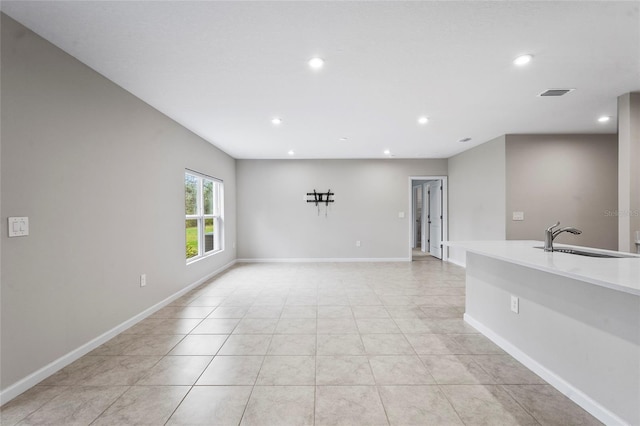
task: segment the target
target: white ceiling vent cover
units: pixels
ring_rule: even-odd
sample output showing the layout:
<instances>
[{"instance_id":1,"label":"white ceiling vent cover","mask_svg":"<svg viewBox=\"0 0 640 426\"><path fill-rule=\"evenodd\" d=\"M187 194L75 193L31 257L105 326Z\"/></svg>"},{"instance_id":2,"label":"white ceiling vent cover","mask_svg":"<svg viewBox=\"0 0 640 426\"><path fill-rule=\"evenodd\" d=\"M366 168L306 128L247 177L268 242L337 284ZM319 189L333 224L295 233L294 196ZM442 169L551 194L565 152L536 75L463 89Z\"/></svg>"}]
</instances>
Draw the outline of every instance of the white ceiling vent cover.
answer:
<instances>
[{"instance_id":1,"label":"white ceiling vent cover","mask_svg":"<svg viewBox=\"0 0 640 426\"><path fill-rule=\"evenodd\" d=\"M538 96L545 97L549 96L550 97L555 97L562 96L576 89L548 89L543 92L538 95Z\"/></svg>"}]
</instances>

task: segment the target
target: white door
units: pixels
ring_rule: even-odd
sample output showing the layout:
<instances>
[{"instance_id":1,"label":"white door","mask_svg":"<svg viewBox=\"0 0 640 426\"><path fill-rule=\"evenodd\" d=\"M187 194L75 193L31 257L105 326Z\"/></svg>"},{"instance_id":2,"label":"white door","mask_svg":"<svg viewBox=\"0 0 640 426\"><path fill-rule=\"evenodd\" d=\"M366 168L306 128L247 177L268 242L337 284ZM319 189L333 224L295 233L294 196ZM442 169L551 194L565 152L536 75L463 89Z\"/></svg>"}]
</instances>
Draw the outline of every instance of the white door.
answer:
<instances>
[{"instance_id":1,"label":"white door","mask_svg":"<svg viewBox=\"0 0 640 426\"><path fill-rule=\"evenodd\" d=\"M430 252L429 243L428 209L429 203L428 186L427 182L421 185L420 189L422 192L422 213L420 218L421 226L421 252Z\"/></svg>"},{"instance_id":2,"label":"white door","mask_svg":"<svg viewBox=\"0 0 640 426\"><path fill-rule=\"evenodd\" d=\"M419 197L420 195L420 187L416 186L417 187L413 187L412 202L413 231L412 236L412 248L417 248L421 241L420 235L421 233L421 226L420 217L421 217Z\"/></svg>"},{"instance_id":3,"label":"white door","mask_svg":"<svg viewBox=\"0 0 640 426\"><path fill-rule=\"evenodd\" d=\"M442 239L442 184L440 180L429 182L429 240L430 254L435 257L442 258L442 249L441 245Z\"/></svg>"}]
</instances>

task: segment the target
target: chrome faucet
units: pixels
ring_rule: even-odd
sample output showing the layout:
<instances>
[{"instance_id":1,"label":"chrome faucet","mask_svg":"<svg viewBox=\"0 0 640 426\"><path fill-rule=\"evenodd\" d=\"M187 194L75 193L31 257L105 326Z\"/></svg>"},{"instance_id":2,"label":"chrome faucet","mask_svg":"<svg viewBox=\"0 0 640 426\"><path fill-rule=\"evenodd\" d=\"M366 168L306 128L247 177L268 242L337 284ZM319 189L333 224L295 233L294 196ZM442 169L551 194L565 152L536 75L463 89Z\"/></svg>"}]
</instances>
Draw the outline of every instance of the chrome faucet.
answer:
<instances>
[{"instance_id":1,"label":"chrome faucet","mask_svg":"<svg viewBox=\"0 0 640 426\"><path fill-rule=\"evenodd\" d=\"M553 242L556 237L560 234L564 232L569 232L573 234L578 235L582 233L582 231L578 229L571 227L566 227L555 230L553 229L560 225L560 221L546 229L545 234L545 240L544 251L551 252L553 251Z\"/></svg>"}]
</instances>

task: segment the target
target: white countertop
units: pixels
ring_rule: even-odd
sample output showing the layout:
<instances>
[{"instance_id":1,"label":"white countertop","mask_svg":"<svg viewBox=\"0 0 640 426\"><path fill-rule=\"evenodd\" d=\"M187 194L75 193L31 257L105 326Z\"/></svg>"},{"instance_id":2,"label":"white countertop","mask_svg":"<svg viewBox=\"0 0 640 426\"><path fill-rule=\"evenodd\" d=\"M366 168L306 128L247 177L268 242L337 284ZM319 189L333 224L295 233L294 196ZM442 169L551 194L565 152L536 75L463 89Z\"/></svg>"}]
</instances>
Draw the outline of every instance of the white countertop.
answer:
<instances>
[{"instance_id":1,"label":"white countertop","mask_svg":"<svg viewBox=\"0 0 640 426\"><path fill-rule=\"evenodd\" d=\"M632 258L597 258L557 252L546 252L536 247L541 247L545 244L540 241L472 241L460 242L450 241L442 243L448 246L459 247L471 252L479 254L535 269L555 274L624 292L640 296L640 256L627 253L621 254L636 256ZM558 244L553 245L558 248L573 248L602 253L619 253L606 250Z\"/></svg>"}]
</instances>

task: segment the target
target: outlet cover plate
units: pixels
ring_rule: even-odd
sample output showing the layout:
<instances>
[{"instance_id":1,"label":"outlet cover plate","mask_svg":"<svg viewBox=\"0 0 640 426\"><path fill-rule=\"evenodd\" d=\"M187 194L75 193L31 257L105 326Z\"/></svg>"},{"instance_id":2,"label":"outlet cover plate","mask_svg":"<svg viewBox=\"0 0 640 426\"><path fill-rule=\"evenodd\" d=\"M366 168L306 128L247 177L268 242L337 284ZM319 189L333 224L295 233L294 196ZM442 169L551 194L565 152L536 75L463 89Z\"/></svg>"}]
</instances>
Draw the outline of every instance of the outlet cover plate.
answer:
<instances>
[{"instance_id":1,"label":"outlet cover plate","mask_svg":"<svg viewBox=\"0 0 640 426\"><path fill-rule=\"evenodd\" d=\"M511 305L510 307L512 312L516 313L517 315L519 312L519 298L516 296L511 295Z\"/></svg>"}]
</instances>

